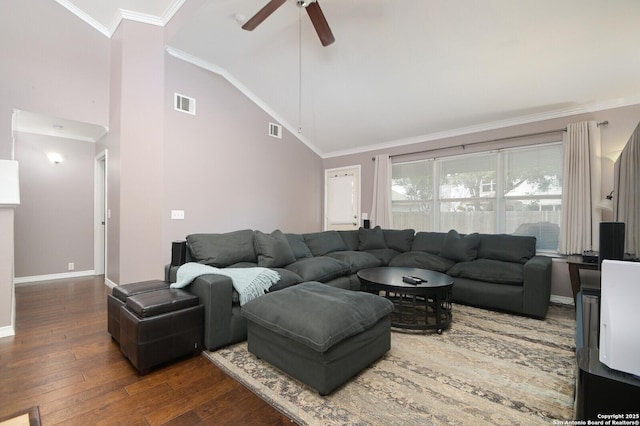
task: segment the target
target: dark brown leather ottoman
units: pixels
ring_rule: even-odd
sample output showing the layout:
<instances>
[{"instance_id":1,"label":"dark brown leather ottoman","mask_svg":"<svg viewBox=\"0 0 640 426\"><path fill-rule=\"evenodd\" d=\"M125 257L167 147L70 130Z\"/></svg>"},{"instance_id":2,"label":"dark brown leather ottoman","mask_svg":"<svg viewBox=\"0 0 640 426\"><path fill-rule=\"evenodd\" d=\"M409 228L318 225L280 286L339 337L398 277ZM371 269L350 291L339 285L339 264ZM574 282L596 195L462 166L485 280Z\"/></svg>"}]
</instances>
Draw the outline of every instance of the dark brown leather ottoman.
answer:
<instances>
[{"instance_id":1,"label":"dark brown leather ottoman","mask_svg":"<svg viewBox=\"0 0 640 426\"><path fill-rule=\"evenodd\" d=\"M163 289L131 296L127 298L125 307L120 308L120 349L141 374L146 374L153 367L189 354L199 354L203 345L204 308L199 302L198 297L180 289Z\"/></svg>"},{"instance_id":2,"label":"dark brown leather ottoman","mask_svg":"<svg viewBox=\"0 0 640 426\"><path fill-rule=\"evenodd\" d=\"M120 342L120 310L126 303L126 299L130 296L157 290L169 288L169 283L158 280L147 281L134 283L117 286L112 289L112 294L108 296L107 300L108 318L108 331L112 337L116 342Z\"/></svg>"},{"instance_id":3,"label":"dark brown leather ottoman","mask_svg":"<svg viewBox=\"0 0 640 426\"><path fill-rule=\"evenodd\" d=\"M341 289L317 282L306 282L258 297L244 305L242 312L247 321L248 333L248 350L259 358L263 359L296 379L317 390L321 396L328 394L385 354L390 348L390 316L394 305L385 298L364 292Z\"/></svg>"}]
</instances>

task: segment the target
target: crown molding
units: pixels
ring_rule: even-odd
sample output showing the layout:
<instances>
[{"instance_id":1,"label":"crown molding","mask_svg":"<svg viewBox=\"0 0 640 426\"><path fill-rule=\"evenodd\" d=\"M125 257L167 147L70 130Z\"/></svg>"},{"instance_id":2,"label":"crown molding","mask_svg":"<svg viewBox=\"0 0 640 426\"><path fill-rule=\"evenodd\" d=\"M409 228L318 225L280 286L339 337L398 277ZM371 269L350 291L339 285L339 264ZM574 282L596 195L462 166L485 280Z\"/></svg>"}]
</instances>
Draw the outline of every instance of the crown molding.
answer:
<instances>
[{"instance_id":1,"label":"crown molding","mask_svg":"<svg viewBox=\"0 0 640 426\"><path fill-rule=\"evenodd\" d=\"M334 151L326 153L322 156L324 159L393 148L471 134L476 133L549 120L616 108L633 105L640 104L640 94L636 94L631 96L577 106L534 114L527 115L470 126L407 138L384 142L352 149Z\"/></svg>"},{"instance_id":2,"label":"crown molding","mask_svg":"<svg viewBox=\"0 0 640 426\"><path fill-rule=\"evenodd\" d=\"M85 12L79 8L69 0L56 0L56 2L68 10L79 18L104 35L110 39L113 33L109 31L109 29Z\"/></svg>"},{"instance_id":3,"label":"crown molding","mask_svg":"<svg viewBox=\"0 0 640 426\"><path fill-rule=\"evenodd\" d=\"M107 37L111 38L119 26L123 19L163 27L168 23L187 0L173 0L165 10L161 16L157 16L148 14L141 13L126 9L118 8L109 25L106 26L98 21L70 1L72 0L57 0L55 1L64 7L98 31Z\"/></svg>"},{"instance_id":4,"label":"crown molding","mask_svg":"<svg viewBox=\"0 0 640 426\"><path fill-rule=\"evenodd\" d=\"M203 60L178 49L167 46L165 49L169 55L221 76L226 80L285 128L294 136L320 157L324 158L321 150L302 134L298 132L298 129L286 120L261 99L250 90L225 69L216 65Z\"/></svg>"}]
</instances>

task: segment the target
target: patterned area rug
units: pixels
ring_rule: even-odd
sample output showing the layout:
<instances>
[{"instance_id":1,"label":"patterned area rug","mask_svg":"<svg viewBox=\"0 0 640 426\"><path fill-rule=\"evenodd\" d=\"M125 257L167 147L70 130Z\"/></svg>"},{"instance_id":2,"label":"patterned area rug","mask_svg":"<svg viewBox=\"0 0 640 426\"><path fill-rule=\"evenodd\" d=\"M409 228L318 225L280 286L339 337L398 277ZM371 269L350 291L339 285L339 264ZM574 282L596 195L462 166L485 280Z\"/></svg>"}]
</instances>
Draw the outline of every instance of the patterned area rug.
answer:
<instances>
[{"instance_id":1,"label":"patterned area rug","mask_svg":"<svg viewBox=\"0 0 640 426\"><path fill-rule=\"evenodd\" d=\"M536 425L550 425L555 420L569 420L573 418L575 320L573 306L551 305L547 318L543 321L459 305L453 305L453 326L442 334L412 334L392 332L392 348L385 356L327 397L321 397L316 392L249 353L244 342L213 352L203 352L209 359L270 404L302 425Z\"/></svg>"}]
</instances>

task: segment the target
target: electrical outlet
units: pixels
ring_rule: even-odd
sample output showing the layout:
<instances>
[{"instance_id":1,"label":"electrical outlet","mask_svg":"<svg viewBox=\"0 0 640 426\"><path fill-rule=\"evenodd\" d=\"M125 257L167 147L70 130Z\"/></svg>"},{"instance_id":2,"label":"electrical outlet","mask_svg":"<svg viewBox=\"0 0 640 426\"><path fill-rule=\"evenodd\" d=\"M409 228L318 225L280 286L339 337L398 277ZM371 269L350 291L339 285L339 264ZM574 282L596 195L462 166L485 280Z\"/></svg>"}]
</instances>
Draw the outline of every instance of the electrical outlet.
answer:
<instances>
[{"instance_id":1,"label":"electrical outlet","mask_svg":"<svg viewBox=\"0 0 640 426\"><path fill-rule=\"evenodd\" d=\"M71 271L75 269L75 266L73 262L69 262L71 263L68 263L68 270Z\"/></svg>"},{"instance_id":2,"label":"electrical outlet","mask_svg":"<svg viewBox=\"0 0 640 426\"><path fill-rule=\"evenodd\" d=\"M171 219L178 220L186 219L185 218L185 214L184 210L172 210L171 213Z\"/></svg>"}]
</instances>

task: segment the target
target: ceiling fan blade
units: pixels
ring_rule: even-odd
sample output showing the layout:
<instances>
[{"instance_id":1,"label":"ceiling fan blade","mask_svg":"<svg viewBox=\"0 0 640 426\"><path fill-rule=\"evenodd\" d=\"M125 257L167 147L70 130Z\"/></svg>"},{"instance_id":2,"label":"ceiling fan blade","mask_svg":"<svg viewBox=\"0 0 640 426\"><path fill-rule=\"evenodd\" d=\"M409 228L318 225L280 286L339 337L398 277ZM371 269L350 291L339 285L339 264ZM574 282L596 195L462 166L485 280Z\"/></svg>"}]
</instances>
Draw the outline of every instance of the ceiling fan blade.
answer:
<instances>
[{"instance_id":1,"label":"ceiling fan blade","mask_svg":"<svg viewBox=\"0 0 640 426\"><path fill-rule=\"evenodd\" d=\"M323 46L327 46L333 43L335 39L330 28L326 19L317 1L311 3L306 6L306 9L310 19L318 35Z\"/></svg>"},{"instance_id":2,"label":"ceiling fan blade","mask_svg":"<svg viewBox=\"0 0 640 426\"><path fill-rule=\"evenodd\" d=\"M253 30L274 12L282 5L287 1L285 0L272 0L268 3L251 18L246 22L242 25L242 29L249 31Z\"/></svg>"}]
</instances>

